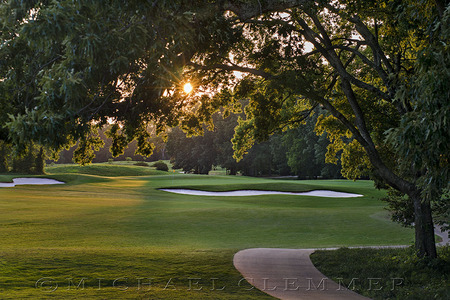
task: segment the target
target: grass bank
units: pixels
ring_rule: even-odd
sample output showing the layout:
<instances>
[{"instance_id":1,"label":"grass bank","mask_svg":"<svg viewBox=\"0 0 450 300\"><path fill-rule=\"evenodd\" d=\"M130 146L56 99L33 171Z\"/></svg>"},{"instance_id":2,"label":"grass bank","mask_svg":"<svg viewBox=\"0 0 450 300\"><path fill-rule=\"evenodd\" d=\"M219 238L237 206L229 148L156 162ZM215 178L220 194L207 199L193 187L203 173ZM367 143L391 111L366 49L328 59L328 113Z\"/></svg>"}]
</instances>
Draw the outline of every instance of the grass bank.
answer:
<instances>
[{"instance_id":1,"label":"grass bank","mask_svg":"<svg viewBox=\"0 0 450 300\"><path fill-rule=\"evenodd\" d=\"M341 284L341 286L349 288L372 299L450 299L450 288L449 284L450 274L450 247L438 247L439 258L434 260L416 258L413 248L393 249L352 249L344 248L334 251L317 251L310 256L314 264L324 275Z\"/></svg>"}]
</instances>

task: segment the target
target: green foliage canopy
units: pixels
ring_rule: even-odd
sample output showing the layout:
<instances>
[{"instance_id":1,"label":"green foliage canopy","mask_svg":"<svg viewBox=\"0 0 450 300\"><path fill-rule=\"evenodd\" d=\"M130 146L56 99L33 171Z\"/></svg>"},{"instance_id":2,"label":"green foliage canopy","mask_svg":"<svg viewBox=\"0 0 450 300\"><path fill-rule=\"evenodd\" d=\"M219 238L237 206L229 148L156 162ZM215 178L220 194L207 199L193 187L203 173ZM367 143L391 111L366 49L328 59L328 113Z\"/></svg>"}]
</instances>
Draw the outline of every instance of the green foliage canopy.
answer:
<instances>
[{"instance_id":1,"label":"green foliage canopy","mask_svg":"<svg viewBox=\"0 0 450 300\"><path fill-rule=\"evenodd\" d=\"M114 121L117 125L111 135L116 141L111 152L121 154L125 145L135 139L138 141L138 154L148 155L152 152L147 131L149 123L156 123L158 134L167 127L182 123L198 127L205 117L195 116L191 113L198 101L188 101L181 88L183 65L193 56L193 48L203 44L206 48L212 41L217 49L228 44L221 40L223 35L232 35L233 31L209 34L217 23L225 21L223 16L211 24L195 23L182 1L161 1L155 2L123 1L7 1L0 5L1 35L0 59L1 123L0 139L10 142L19 147L31 141L57 149L82 139L78 160L83 163L90 160L92 149L98 146L95 129Z\"/></svg>"},{"instance_id":2,"label":"green foliage canopy","mask_svg":"<svg viewBox=\"0 0 450 300\"><path fill-rule=\"evenodd\" d=\"M241 158L255 142L267 139L272 133L299 126L318 105L329 113L317 121L316 132L327 133L330 141L328 160L342 150L342 163L347 177L356 178L368 170L381 186L385 184L407 195L414 207L416 246L420 255L436 256L430 203L437 200L449 183L448 162L449 144L448 115L449 92L448 21L450 10L444 1L376 0L360 2L343 0L334 2L301 0L257 1L153 1L10 1L1 2L0 11L2 43L0 47L0 88L2 111L0 115L0 139L19 146L31 141L57 148L81 139L80 160L89 159L90 149L96 145L95 129L113 121L116 125L112 132L114 153L121 154L126 143L138 139L138 153L147 154L152 151L147 130L149 124L154 123L159 134L168 126L180 125L190 134L203 133L202 123L212 127L211 118L214 111L223 106L232 111L240 100L247 99L246 118L240 120L233 140L236 158ZM195 90L187 95L181 87L186 80L193 83Z\"/></svg>"}]
</instances>

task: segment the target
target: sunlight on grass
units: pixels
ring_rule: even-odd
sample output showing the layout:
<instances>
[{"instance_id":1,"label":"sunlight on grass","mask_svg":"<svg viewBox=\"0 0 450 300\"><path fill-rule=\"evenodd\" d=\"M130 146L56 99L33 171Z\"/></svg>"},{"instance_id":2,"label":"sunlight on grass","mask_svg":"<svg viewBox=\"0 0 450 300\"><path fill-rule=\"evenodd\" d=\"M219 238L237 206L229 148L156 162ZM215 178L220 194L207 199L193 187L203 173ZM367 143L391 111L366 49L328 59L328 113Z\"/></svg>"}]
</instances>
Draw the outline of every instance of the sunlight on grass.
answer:
<instances>
[{"instance_id":1,"label":"sunlight on grass","mask_svg":"<svg viewBox=\"0 0 450 300\"><path fill-rule=\"evenodd\" d=\"M33 298L95 299L99 298L128 299L144 298L159 299L258 299L271 298L255 290L249 291L235 285L241 278L232 265L233 254L241 249L255 247L286 247L293 248L393 244L410 244L413 240L413 232L385 219L384 203L378 200L385 192L374 190L372 182L274 180L236 176L202 176L161 172L145 167L98 164L88 168L70 165L49 167L47 176L67 183L59 186L24 186L0 189L0 234L2 238L0 262L4 271L0 276L2 299ZM289 195L234 197L205 197L173 194L157 190L164 187L176 187L212 190L259 189L273 189L287 191L301 191L324 189L361 194L365 197L339 199ZM49 295L34 287L37 279L47 277L56 277L61 287L67 284L66 278L71 277L78 284L85 276L89 289L73 291L62 288ZM199 278L220 278L231 288L220 292L208 290L209 279L202 283L207 287L199 292L187 291L184 287L189 277ZM134 278L127 293L119 294L112 282L116 276ZM152 291L138 291L135 279L152 277L159 278ZM168 291L164 286L170 278L177 279L182 289ZM95 278L105 278L109 280L100 292L92 287L98 284ZM11 179L8 174L0 179Z\"/></svg>"}]
</instances>

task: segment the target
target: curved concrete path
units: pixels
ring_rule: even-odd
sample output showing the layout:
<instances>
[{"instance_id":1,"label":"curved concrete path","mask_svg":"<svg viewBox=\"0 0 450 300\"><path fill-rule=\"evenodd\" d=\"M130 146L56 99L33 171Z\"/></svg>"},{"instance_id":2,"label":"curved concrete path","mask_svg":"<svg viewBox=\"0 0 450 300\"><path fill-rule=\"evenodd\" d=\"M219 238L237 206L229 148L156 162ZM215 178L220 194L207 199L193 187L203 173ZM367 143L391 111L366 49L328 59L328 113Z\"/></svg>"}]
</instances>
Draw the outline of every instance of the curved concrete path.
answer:
<instances>
[{"instance_id":1,"label":"curved concrete path","mask_svg":"<svg viewBox=\"0 0 450 300\"><path fill-rule=\"evenodd\" d=\"M235 267L245 278L248 282L260 290L279 299L288 300L294 299L335 300L358 300L369 299L358 294L336 283L329 279L315 268L311 261L309 256L314 252L314 249L283 249L261 248L242 250L235 254L233 262Z\"/></svg>"},{"instance_id":2,"label":"curved concrete path","mask_svg":"<svg viewBox=\"0 0 450 300\"><path fill-rule=\"evenodd\" d=\"M360 295L331 280L317 270L310 260L310 255L317 249L290 249L268 248L256 248L239 251L235 255L233 261L235 267L251 285L270 295L283 300L292 300L296 299L303 300L361 300L369 298ZM450 244L448 232L442 232L438 226L435 226L435 233L442 237L443 241L436 245L442 246ZM409 246L369 246L363 248L403 248ZM323 250L335 250L339 248L327 248ZM362 248L360 247L348 247L351 248Z\"/></svg>"}]
</instances>

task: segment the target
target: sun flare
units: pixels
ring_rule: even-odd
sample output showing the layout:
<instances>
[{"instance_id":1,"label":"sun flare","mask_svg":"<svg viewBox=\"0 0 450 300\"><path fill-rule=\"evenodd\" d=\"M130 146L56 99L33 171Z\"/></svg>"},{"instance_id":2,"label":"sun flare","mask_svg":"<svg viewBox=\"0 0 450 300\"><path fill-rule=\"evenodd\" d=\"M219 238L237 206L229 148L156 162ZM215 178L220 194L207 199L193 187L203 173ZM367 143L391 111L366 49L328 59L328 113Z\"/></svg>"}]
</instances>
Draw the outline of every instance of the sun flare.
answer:
<instances>
[{"instance_id":1,"label":"sun flare","mask_svg":"<svg viewBox=\"0 0 450 300\"><path fill-rule=\"evenodd\" d=\"M193 90L193 85L192 87L191 83L186 83L183 87L185 93L188 94Z\"/></svg>"}]
</instances>

